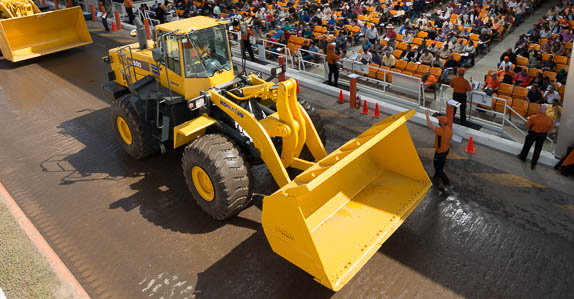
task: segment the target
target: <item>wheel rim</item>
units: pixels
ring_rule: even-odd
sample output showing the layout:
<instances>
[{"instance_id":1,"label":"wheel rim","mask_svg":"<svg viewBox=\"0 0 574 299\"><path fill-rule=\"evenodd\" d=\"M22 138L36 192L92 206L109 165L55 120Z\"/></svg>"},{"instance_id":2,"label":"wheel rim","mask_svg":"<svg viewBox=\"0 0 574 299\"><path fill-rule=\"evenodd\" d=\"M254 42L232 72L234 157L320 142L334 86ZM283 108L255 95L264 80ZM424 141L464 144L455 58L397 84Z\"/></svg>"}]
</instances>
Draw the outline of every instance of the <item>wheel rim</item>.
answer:
<instances>
[{"instance_id":1,"label":"wheel rim","mask_svg":"<svg viewBox=\"0 0 574 299\"><path fill-rule=\"evenodd\" d=\"M118 131L122 139L126 144L131 145L133 141L131 131L127 123L123 117L119 116L118 116L116 120L117 126Z\"/></svg>"},{"instance_id":2,"label":"wheel rim","mask_svg":"<svg viewBox=\"0 0 574 299\"><path fill-rule=\"evenodd\" d=\"M214 189L213 185L209 176L202 168L198 166L194 166L192 169L192 177L195 188L204 200L208 201L212 201L214 198Z\"/></svg>"}]
</instances>

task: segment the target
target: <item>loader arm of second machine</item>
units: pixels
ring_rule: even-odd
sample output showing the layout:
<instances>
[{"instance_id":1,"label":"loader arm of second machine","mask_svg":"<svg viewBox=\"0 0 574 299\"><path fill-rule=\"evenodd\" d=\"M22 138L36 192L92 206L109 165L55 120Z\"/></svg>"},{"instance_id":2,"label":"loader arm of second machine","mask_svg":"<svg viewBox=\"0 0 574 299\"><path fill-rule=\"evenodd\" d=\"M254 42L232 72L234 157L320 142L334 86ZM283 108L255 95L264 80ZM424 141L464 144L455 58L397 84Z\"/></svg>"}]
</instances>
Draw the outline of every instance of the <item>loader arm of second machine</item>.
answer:
<instances>
[{"instance_id":1,"label":"loader arm of second machine","mask_svg":"<svg viewBox=\"0 0 574 299\"><path fill-rule=\"evenodd\" d=\"M287 172L286 168L290 167L304 170L314 165L314 162L301 159L299 156L305 144L315 159L320 160L326 156L326 151L316 130L309 116L297 101L295 80L291 79L277 84L264 81L253 75L249 77L254 85L242 88L243 97L237 97L230 93L226 94L237 100L247 100L256 96L266 100L271 100L275 102L277 107L277 112L259 121L249 112L229 99L214 90L208 91L212 102L237 122L253 140L254 145L259 151L262 159L269 169L277 184L282 187L291 181ZM273 137L281 137L283 141L282 152L278 153L271 139Z\"/></svg>"}]
</instances>

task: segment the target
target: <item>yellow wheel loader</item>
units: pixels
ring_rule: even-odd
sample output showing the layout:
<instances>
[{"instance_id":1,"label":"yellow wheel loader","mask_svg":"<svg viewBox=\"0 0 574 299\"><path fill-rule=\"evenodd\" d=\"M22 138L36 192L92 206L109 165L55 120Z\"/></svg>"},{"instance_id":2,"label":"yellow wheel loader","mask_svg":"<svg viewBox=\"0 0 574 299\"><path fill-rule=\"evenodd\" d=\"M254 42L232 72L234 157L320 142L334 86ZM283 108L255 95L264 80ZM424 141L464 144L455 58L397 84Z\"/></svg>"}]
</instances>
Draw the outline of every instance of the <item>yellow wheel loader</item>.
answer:
<instances>
[{"instance_id":1,"label":"yellow wheel loader","mask_svg":"<svg viewBox=\"0 0 574 299\"><path fill-rule=\"evenodd\" d=\"M5 59L16 62L93 43L80 7L74 7L51 11L43 12L30 0L0 0L0 50Z\"/></svg>"},{"instance_id":2,"label":"yellow wheel loader","mask_svg":"<svg viewBox=\"0 0 574 299\"><path fill-rule=\"evenodd\" d=\"M250 203L254 178L250 166L264 163L279 187L277 191L263 199L262 223L266 237L275 252L315 277L318 282L335 291L341 289L361 268L418 205L425 195L431 183L418 157L406 126L406 120L415 113L410 111L394 115L380 122L329 154L325 150L322 124L319 117L309 104L298 102L295 79L275 83L256 74L234 76L225 23L211 18L197 17L155 26L154 41L146 40L142 25L138 24L137 35L140 42L110 50L104 61L110 64L109 80L103 87L113 99L111 114L118 141L128 154L138 159L173 148L185 147L182 160L183 172L192 197L203 210L219 221L236 214ZM289 175L289 168L301 170L295 177ZM271 72L276 75L282 70L275 68Z\"/></svg>"}]
</instances>

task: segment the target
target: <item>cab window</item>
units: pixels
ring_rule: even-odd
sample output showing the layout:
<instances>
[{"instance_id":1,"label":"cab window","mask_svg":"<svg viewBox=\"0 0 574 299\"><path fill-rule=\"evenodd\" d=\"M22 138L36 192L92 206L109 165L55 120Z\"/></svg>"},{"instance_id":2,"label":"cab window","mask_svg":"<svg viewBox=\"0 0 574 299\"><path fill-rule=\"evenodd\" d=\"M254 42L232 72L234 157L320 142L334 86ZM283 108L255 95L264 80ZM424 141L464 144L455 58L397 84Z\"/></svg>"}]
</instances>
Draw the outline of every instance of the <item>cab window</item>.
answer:
<instances>
[{"instance_id":1,"label":"cab window","mask_svg":"<svg viewBox=\"0 0 574 299\"><path fill-rule=\"evenodd\" d=\"M166 37L166 45L167 57L166 64L168 68L177 74L181 76L181 63L178 40L176 36L171 35Z\"/></svg>"}]
</instances>

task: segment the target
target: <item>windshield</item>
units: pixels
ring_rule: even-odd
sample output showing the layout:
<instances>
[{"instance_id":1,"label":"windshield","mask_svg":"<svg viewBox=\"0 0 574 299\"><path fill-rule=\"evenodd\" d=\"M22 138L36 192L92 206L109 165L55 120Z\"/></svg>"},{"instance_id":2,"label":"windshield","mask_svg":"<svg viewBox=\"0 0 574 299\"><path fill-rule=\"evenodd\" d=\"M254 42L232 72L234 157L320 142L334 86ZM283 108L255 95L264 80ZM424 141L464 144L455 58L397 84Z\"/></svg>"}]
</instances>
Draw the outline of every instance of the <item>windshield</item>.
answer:
<instances>
[{"instance_id":1,"label":"windshield","mask_svg":"<svg viewBox=\"0 0 574 299\"><path fill-rule=\"evenodd\" d=\"M182 40L182 44L185 67L185 77L211 77L218 71L231 70L231 64L227 37L224 24L218 26L204 29L187 34Z\"/></svg>"}]
</instances>

